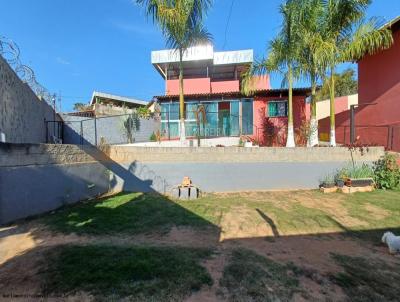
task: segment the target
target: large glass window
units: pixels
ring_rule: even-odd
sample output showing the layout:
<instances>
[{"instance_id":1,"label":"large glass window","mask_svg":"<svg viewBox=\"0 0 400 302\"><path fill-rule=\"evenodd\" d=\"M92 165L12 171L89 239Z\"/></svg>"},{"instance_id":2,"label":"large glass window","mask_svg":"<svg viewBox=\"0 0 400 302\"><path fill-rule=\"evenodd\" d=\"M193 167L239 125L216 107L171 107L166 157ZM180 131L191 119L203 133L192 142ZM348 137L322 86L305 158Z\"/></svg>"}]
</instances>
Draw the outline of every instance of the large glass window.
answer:
<instances>
[{"instance_id":1,"label":"large glass window","mask_svg":"<svg viewBox=\"0 0 400 302\"><path fill-rule=\"evenodd\" d=\"M173 103L161 103L161 131L163 136L166 137L174 138L175 137L179 137L179 103L175 102Z\"/></svg>"},{"instance_id":2,"label":"large glass window","mask_svg":"<svg viewBox=\"0 0 400 302\"><path fill-rule=\"evenodd\" d=\"M231 101L230 104L230 127L231 135L234 136L238 136L240 135L239 120L239 108L240 102L238 101Z\"/></svg>"},{"instance_id":3,"label":"large glass window","mask_svg":"<svg viewBox=\"0 0 400 302\"><path fill-rule=\"evenodd\" d=\"M288 104L287 100L281 100L277 101L272 101L268 102L268 117L287 117L288 115Z\"/></svg>"},{"instance_id":4,"label":"large glass window","mask_svg":"<svg viewBox=\"0 0 400 302\"><path fill-rule=\"evenodd\" d=\"M245 99L247 100L242 100L242 134L247 135L252 135L253 133L253 101L250 99Z\"/></svg>"}]
</instances>

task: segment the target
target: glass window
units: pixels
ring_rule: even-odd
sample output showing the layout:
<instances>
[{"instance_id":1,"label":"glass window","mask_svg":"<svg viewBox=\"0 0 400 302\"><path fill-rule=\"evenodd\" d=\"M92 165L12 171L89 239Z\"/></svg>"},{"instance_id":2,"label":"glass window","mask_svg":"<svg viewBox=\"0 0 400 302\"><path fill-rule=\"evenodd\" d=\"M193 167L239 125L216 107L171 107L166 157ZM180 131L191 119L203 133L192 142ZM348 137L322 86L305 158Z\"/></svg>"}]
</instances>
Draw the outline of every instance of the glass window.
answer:
<instances>
[{"instance_id":1,"label":"glass window","mask_svg":"<svg viewBox=\"0 0 400 302\"><path fill-rule=\"evenodd\" d=\"M186 119L189 120L196 120L196 116L195 112L197 111L198 104L196 103L187 103L186 106Z\"/></svg>"},{"instance_id":2,"label":"glass window","mask_svg":"<svg viewBox=\"0 0 400 302\"><path fill-rule=\"evenodd\" d=\"M239 136L240 132L239 125L239 101L234 101L230 102L230 131L232 136Z\"/></svg>"},{"instance_id":3,"label":"glass window","mask_svg":"<svg viewBox=\"0 0 400 302\"><path fill-rule=\"evenodd\" d=\"M170 120L179 120L179 102L172 102L174 103L170 103Z\"/></svg>"},{"instance_id":4,"label":"glass window","mask_svg":"<svg viewBox=\"0 0 400 302\"><path fill-rule=\"evenodd\" d=\"M280 101L272 101L268 102L268 117L287 117L288 115L288 104L287 100L284 100Z\"/></svg>"},{"instance_id":5,"label":"glass window","mask_svg":"<svg viewBox=\"0 0 400 302\"><path fill-rule=\"evenodd\" d=\"M161 118L162 120L166 120L168 119L169 109L169 103L161 103Z\"/></svg>"},{"instance_id":6,"label":"glass window","mask_svg":"<svg viewBox=\"0 0 400 302\"><path fill-rule=\"evenodd\" d=\"M253 101L251 100L243 100L242 103L242 133L245 135L252 135L253 133Z\"/></svg>"}]
</instances>

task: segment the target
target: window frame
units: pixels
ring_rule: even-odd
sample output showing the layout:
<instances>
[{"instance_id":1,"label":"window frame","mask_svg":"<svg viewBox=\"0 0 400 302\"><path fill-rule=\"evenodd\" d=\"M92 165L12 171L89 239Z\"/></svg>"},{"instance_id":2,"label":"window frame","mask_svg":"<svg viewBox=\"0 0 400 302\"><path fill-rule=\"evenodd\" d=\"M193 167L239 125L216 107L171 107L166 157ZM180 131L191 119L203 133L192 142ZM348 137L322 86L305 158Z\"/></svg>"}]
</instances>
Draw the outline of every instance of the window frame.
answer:
<instances>
[{"instance_id":1,"label":"window frame","mask_svg":"<svg viewBox=\"0 0 400 302\"><path fill-rule=\"evenodd\" d=\"M275 99L267 102L266 113L266 117L271 118L287 118L288 116L288 99ZM286 115L279 115L270 116L269 104L270 105L272 103L285 103L286 105Z\"/></svg>"}]
</instances>

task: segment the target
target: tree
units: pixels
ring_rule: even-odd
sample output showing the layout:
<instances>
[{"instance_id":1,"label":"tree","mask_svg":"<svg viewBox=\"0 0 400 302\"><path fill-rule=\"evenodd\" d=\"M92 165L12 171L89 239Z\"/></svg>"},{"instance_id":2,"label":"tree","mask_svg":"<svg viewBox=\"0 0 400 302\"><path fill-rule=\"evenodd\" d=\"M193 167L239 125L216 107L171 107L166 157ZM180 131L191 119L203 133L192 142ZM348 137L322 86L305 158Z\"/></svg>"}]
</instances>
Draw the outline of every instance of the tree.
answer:
<instances>
[{"instance_id":1,"label":"tree","mask_svg":"<svg viewBox=\"0 0 400 302\"><path fill-rule=\"evenodd\" d=\"M300 17L298 21L298 26L299 36L303 38L298 42L301 43L299 58L300 72L302 77L310 81L311 87L311 117L309 126L307 146L313 146L318 145L318 131L317 108L316 104L317 100L317 91L318 83L323 76L324 72L323 66L321 66L320 62L325 50L326 45L321 35L320 29L320 25L324 7L322 0L302 0L300 3Z\"/></svg>"},{"instance_id":2,"label":"tree","mask_svg":"<svg viewBox=\"0 0 400 302\"><path fill-rule=\"evenodd\" d=\"M298 61L300 49L299 44L300 38L297 23L299 19L301 11L300 1L288 0L280 6L280 12L283 17L283 21L278 35L269 44L269 53L267 59L261 61L254 64L245 74L243 80L243 93L250 94L254 89L254 81L253 75L268 72L276 72L284 75L284 79L281 86L288 86L288 119L287 138L286 147L295 147L293 120L293 85L294 79L298 77L299 68Z\"/></svg>"},{"instance_id":3,"label":"tree","mask_svg":"<svg viewBox=\"0 0 400 302\"><path fill-rule=\"evenodd\" d=\"M349 68L340 73L334 73L335 83L335 96L337 97L350 95L358 93L358 83L355 77L355 72L353 68ZM325 79L325 80L320 90L316 96L317 101L325 100L330 98L329 87L329 80Z\"/></svg>"},{"instance_id":4,"label":"tree","mask_svg":"<svg viewBox=\"0 0 400 302\"><path fill-rule=\"evenodd\" d=\"M320 28L321 35L325 44L325 48L320 63L328 73L329 80L330 110L330 146L336 146L335 131L335 106L334 102L335 98L335 70L338 65L345 62L355 61L367 54L372 54L376 51L390 47L393 41L391 33L388 29L380 29L376 19L364 20L366 10L371 2L371 0L321 0L324 4L324 13Z\"/></svg>"},{"instance_id":5,"label":"tree","mask_svg":"<svg viewBox=\"0 0 400 302\"><path fill-rule=\"evenodd\" d=\"M188 48L201 44L211 42L211 36L207 31L203 25L203 20L205 15L212 3L212 0L136 0L137 3L145 8L147 15L152 17L154 22L159 25L166 39L167 45L176 50L179 56L179 92L180 114L180 139L185 141L185 119L184 102L183 57Z\"/></svg>"}]
</instances>

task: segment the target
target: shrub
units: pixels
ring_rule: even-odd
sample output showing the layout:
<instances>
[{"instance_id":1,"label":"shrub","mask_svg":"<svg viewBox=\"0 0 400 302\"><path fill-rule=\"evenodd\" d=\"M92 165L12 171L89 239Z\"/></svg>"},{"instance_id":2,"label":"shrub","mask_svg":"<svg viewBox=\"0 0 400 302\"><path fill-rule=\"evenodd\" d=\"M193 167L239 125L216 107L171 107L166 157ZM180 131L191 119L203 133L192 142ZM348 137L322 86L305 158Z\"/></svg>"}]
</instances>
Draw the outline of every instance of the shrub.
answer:
<instances>
[{"instance_id":1,"label":"shrub","mask_svg":"<svg viewBox=\"0 0 400 302\"><path fill-rule=\"evenodd\" d=\"M151 142L153 142L157 141L157 137L155 133L153 132L150 136L150 138L149 138Z\"/></svg>"},{"instance_id":2,"label":"shrub","mask_svg":"<svg viewBox=\"0 0 400 302\"><path fill-rule=\"evenodd\" d=\"M396 161L395 156L390 154L386 153L383 157L374 163L374 177L378 188L383 189L394 189L400 186L400 169Z\"/></svg>"}]
</instances>

